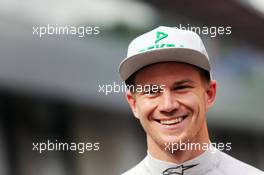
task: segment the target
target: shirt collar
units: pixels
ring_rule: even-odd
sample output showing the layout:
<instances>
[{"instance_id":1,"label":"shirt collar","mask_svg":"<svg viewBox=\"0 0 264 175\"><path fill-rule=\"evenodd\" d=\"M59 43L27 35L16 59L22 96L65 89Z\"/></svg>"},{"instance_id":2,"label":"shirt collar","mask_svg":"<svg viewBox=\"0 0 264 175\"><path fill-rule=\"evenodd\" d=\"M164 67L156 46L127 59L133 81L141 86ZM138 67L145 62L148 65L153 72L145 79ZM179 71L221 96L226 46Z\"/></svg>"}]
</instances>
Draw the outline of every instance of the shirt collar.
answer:
<instances>
[{"instance_id":1,"label":"shirt collar","mask_svg":"<svg viewBox=\"0 0 264 175\"><path fill-rule=\"evenodd\" d=\"M179 174L180 175L194 175L203 174L213 168L213 167L218 160L217 157L218 150L215 147L214 150L208 150L204 152L200 155L196 157L181 164L178 164L159 160L153 157L148 153L144 161L146 166L151 173L151 174L156 175L175 175Z\"/></svg>"}]
</instances>

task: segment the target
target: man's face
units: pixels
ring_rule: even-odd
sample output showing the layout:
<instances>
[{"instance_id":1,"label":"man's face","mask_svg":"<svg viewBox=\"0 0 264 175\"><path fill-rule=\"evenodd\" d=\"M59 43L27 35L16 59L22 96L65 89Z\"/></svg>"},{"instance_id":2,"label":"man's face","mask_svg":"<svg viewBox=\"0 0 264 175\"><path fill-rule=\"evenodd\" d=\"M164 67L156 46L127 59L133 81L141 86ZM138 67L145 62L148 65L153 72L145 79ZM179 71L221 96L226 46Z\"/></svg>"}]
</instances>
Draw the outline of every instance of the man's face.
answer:
<instances>
[{"instance_id":1,"label":"man's face","mask_svg":"<svg viewBox=\"0 0 264 175\"><path fill-rule=\"evenodd\" d=\"M127 93L127 99L135 115L140 121L146 133L148 138L153 143L163 146L167 143L177 143L181 140L183 142L190 141L201 135L201 133L205 128L207 131L205 115L209 108L213 103L215 98L216 84L214 80L210 83L205 83L201 78L197 68L188 64L180 63L158 63L144 68L137 73L134 84L143 86L148 85L155 85L162 86L161 92L154 93L148 92L144 93L144 92Z\"/></svg>"}]
</instances>

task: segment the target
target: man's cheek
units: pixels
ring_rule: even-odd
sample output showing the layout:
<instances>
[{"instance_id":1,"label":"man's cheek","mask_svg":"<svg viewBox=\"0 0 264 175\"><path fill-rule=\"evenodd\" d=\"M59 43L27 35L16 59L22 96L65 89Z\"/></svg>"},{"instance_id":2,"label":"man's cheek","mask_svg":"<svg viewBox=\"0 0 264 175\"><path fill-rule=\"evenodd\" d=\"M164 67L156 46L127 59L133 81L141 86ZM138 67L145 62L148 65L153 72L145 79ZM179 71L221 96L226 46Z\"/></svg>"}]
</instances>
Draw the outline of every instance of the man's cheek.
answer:
<instances>
[{"instance_id":1,"label":"man's cheek","mask_svg":"<svg viewBox=\"0 0 264 175\"><path fill-rule=\"evenodd\" d=\"M186 95L182 98L178 98L179 103L180 103L191 112L192 117L193 116L192 120L196 120L199 117L203 103L201 103L200 97L198 95L194 94L188 94Z\"/></svg>"},{"instance_id":2,"label":"man's cheek","mask_svg":"<svg viewBox=\"0 0 264 175\"><path fill-rule=\"evenodd\" d=\"M191 94L185 94L177 96L177 101L186 107L192 110L193 110L197 108L197 105L199 105L199 97L197 95L193 94L189 93Z\"/></svg>"},{"instance_id":3,"label":"man's cheek","mask_svg":"<svg viewBox=\"0 0 264 175\"><path fill-rule=\"evenodd\" d=\"M137 107L139 110L140 116L146 118L150 118L150 117L155 110L157 106L157 102L153 100L147 99L143 99L145 100L141 100L138 104L137 102Z\"/></svg>"}]
</instances>

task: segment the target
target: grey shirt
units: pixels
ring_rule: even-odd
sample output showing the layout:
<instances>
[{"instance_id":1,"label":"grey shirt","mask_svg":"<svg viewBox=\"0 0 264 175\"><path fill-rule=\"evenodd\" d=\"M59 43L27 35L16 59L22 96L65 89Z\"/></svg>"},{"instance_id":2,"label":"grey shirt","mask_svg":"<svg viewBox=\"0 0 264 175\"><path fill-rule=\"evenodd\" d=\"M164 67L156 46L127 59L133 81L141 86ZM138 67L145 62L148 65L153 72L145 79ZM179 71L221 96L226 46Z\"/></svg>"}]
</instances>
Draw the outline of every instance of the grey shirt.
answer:
<instances>
[{"instance_id":1,"label":"grey shirt","mask_svg":"<svg viewBox=\"0 0 264 175\"><path fill-rule=\"evenodd\" d=\"M198 156L181 164L176 164L174 163L161 161L154 158L149 154L138 164L133 168L121 175L264 175L264 172L260 170L238 160L230 156L225 153L216 149L213 151L208 150Z\"/></svg>"}]
</instances>

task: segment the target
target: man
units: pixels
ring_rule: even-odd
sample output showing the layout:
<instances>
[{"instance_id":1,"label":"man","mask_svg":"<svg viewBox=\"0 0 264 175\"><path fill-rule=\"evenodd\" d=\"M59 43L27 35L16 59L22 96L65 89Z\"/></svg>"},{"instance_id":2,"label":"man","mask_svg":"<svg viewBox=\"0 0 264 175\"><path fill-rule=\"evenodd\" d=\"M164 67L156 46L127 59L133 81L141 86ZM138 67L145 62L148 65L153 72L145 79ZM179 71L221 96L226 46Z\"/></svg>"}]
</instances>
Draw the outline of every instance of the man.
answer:
<instances>
[{"instance_id":1,"label":"man","mask_svg":"<svg viewBox=\"0 0 264 175\"><path fill-rule=\"evenodd\" d=\"M216 96L216 81L212 79L209 58L200 37L194 32L165 27L161 26L134 39L129 45L127 58L121 62L119 69L121 78L125 81L129 89L126 94L127 100L135 116L140 122L146 133L147 139L148 153L145 159L123 175L227 175L243 174L248 175L259 175L264 173L259 170L236 159L231 157L212 146L208 135L208 131L206 121L206 113L213 104Z\"/></svg>"}]
</instances>

